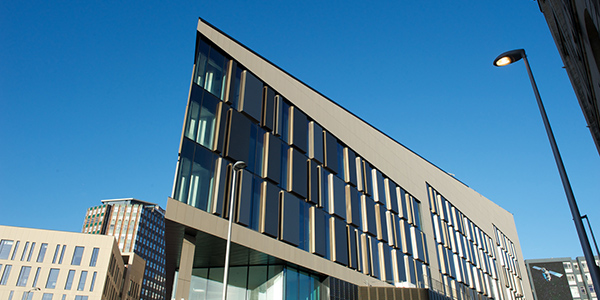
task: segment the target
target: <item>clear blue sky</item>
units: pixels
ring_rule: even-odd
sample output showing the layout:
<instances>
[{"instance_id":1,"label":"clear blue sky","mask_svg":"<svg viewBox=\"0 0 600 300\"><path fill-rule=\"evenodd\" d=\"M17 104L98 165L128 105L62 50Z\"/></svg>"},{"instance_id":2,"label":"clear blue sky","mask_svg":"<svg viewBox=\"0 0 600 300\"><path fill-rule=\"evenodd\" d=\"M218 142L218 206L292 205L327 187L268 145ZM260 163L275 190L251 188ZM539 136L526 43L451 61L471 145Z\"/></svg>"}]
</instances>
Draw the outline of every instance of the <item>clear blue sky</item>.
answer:
<instances>
[{"instance_id":1,"label":"clear blue sky","mask_svg":"<svg viewBox=\"0 0 600 300\"><path fill-rule=\"evenodd\" d=\"M537 106L522 62L503 68L492 67L492 60L502 52L518 48L526 49L582 213L588 214L600 236L600 203L597 191L600 181L600 160L562 63L537 2L512 0L499 3L492 1L412 1L388 1L376 5L363 1L183 1L175 4L162 1L119 2L115 1L1 1L0 11L0 224L74 231L80 231L86 207L99 204L101 199L132 197L164 205L171 191L193 62L197 17L204 19L343 106L514 214L525 258L577 256L582 253Z\"/></svg>"}]
</instances>

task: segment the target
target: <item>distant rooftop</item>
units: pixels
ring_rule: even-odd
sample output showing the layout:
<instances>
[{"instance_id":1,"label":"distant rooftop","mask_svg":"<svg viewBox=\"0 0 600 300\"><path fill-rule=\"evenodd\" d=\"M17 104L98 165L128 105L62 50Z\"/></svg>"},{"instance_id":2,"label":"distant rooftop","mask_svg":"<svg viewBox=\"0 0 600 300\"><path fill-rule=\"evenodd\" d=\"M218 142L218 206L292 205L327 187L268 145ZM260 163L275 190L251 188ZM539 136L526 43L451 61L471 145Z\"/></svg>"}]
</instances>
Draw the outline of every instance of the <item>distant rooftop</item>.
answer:
<instances>
[{"instance_id":1,"label":"distant rooftop","mask_svg":"<svg viewBox=\"0 0 600 300\"><path fill-rule=\"evenodd\" d=\"M138 204L146 206L156 207L158 210L164 214L164 209L163 209L157 204L137 199L133 198L122 198L120 199L111 199L101 200L102 203L109 204Z\"/></svg>"}]
</instances>

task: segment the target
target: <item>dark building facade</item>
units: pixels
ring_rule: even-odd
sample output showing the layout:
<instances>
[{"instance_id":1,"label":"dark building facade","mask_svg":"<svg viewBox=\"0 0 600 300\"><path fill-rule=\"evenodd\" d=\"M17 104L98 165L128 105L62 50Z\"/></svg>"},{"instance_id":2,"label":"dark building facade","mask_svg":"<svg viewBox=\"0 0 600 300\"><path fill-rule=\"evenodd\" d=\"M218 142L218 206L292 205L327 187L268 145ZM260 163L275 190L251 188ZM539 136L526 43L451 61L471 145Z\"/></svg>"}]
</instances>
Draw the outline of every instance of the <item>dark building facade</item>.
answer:
<instances>
[{"instance_id":1,"label":"dark building facade","mask_svg":"<svg viewBox=\"0 0 600 300\"><path fill-rule=\"evenodd\" d=\"M545 17L566 69L598 151L600 154L600 2L596 0L539 0L538 4Z\"/></svg>"},{"instance_id":2,"label":"dark building facade","mask_svg":"<svg viewBox=\"0 0 600 300\"><path fill-rule=\"evenodd\" d=\"M367 299L369 293L388 293L387 287L404 291L414 290L417 297L425 290L439 299L531 299L528 279L522 272L524 266L515 225L512 215L415 153L201 19L198 24L193 74L179 152L179 157L172 197L168 199L166 217L167 294L173 299L221 299L228 218L234 218L228 297L234 299ZM232 164L243 160L247 167L236 174L234 215L227 215L233 176Z\"/></svg>"},{"instance_id":3,"label":"dark building facade","mask_svg":"<svg viewBox=\"0 0 600 300\"><path fill-rule=\"evenodd\" d=\"M155 204L131 198L121 199L102 200L102 205L89 208L86 212L82 233L97 234L114 236L117 240L119 249L124 253L135 253L144 259L146 263L140 295L140 299L156 300L165 299L165 256L164 251L165 247L164 232L164 210Z\"/></svg>"}]
</instances>

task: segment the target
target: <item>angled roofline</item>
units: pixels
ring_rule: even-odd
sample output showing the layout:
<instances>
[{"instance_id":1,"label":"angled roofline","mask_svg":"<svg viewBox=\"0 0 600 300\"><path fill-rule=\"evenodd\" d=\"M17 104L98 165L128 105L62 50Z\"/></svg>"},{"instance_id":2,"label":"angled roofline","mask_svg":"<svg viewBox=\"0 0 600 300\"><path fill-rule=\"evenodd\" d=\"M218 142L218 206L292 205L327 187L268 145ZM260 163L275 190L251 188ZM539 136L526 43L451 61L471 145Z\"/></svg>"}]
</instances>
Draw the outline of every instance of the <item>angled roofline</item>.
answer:
<instances>
[{"instance_id":1,"label":"angled roofline","mask_svg":"<svg viewBox=\"0 0 600 300\"><path fill-rule=\"evenodd\" d=\"M380 130L371 124L352 112L347 109L338 103L315 89L303 81L296 77L261 55L248 47L236 39L232 37L215 26L209 22L199 17L199 21L203 23L226 37L240 46L258 57L282 72L289 76L320 96L326 99L354 117L366 124L370 127L401 146L406 149L413 154L417 156L436 168L449 176L463 185L469 188L469 186L451 174L442 169L438 166L412 150L384 132ZM208 37L204 36L197 30L202 36L208 39Z\"/></svg>"}]
</instances>

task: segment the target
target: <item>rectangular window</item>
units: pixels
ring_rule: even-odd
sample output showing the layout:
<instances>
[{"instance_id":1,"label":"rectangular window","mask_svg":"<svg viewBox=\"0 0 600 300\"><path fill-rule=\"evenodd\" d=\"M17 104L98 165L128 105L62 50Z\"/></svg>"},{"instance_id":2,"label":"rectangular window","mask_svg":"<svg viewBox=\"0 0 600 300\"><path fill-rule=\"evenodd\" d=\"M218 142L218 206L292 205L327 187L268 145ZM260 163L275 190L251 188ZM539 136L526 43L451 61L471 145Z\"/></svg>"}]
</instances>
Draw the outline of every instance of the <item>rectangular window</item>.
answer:
<instances>
[{"instance_id":1,"label":"rectangular window","mask_svg":"<svg viewBox=\"0 0 600 300\"><path fill-rule=\"evenodd\" d=\"M61 253L60 255L58 264L62 264L63 259L66 248L66 245L63 245L62 248Z\"/></svg>"},{"instance_id":2,"label":"rectangular window","mask_svg":"<svg viewBox=\"0 0 600 300\"><path fill-rule=\"evenodd\" d=\"M228 60L221 54L215 49L211 47L209 58L206 68L204 87L209 92L223 100L224 96L224 87L226 82L227 70L227 66Z\"/></svg>"},{"instance_id":3,"label":"rectangular window","mask_svg":"<svg viewBox=\"0 0 600 300\"><path fill-rule=\"evenodd\" d=\"M337 158L338 172L337 176L342 179L346 178L345 170L346 172L346 165L347 165L344 159L344 145L342 145L338 140L336 144L337 147L336 152L337 152L336 156ZM380 195L382 195L378 197L385 197L384 195L384 191L379 191Z\"/></svg>"},{"instance_id":4,"label":"rectangular window","mask_svg":"<svg viewBox=\"0 0 600 300\"><path fill-rule=\"evenodd\" d=\"M413 212L413 224L418 228L420 228L420 202L411 196Z\"/></svg>"},{"instance_id":5,"label":"rectangular window","mask_svg":"<svg viewBox=\"0 0 600 300\"><path fill-rule=\"evenodd\" d=\"M74 280L75 270L69 270L69 271L65 285L64 289L66 290L70 290L72 286L73 280Z\"/></svg>"},{"instance_id":6,"label":"rectangular window","mask_svg":"<svg viewBox=\"0 0 600 300\"><path fill-rule=\"evenodd\" d=\"M32 287L36 287L37 285L38 278L40 273L41 267L38 267L36 271L36 274L35 274L33 282Z\"/></svg>"},{"instance_id":7,"label":"rectangular window","mask_svg":"<svg viewBox=\"0 0 600 300\"><path fill-rule=\"evenodd\" d=\"M32 300L33 296L33 292L31 291L24 291L22 296L22 300Z\"/></svg>"},{"instance_id":8,"label":"rectangular window","mask_svg":"<svg viewBox=\"0 0 600 300\"><path fill-rule=\"evenodd\" d=\"M35 248L36 242L32 242L31 248L28 255L27 260L28 262L31 261L32 255L33 253Z\"/></svg>"},{"instance_id":9,"label":"rectangular window","mask_svg":"<svg viewBox=\"0 0 600 300\"><path fill-rule=\"evenodd\" d=\"M80 277L77 290L79 291L83 291L84 289L85 284L87 276L88 271L82 271L80 275Z\"/></svg>"},{"instance_id":10,"label":"rectangular window","mask_svg":"<svg viewBox=\"0 0 600 300\"><path fill-rule=\"evenodd\" d=\"M13 240L6 240L4 239L0 241L0 259L8 259L12 246L14 242Z\"/></svg>"},{"instance_id":11,"label":"rectangular window","mask_svg":"<svg viewBox=\"0 0 600 300\"><path fill-rule=\"evenodd\" d=\"M96 278L97 274L97 272L94 272L92 277L89 291L92 292L94 288Z\"/></svg>"},{"instance_id":12,"label":"rectangular window","mask_svg":"<svg viewBox=\"0 0 600 300\"><path fill-rule=\"evenodd\" d=\"M16 241L15 248L11 257L11 260L14 260L19 247L20 241Z\"/></svg>"},{"instance_id":13,"label":"rectangular window","mask_svg":"<svg viewBox=\"0 0 600 300\"><path fill-rule=\"evenodd\" d=\"M88 300L88 296L78 295L76 295L75 298L75 300Z\"/></svg>"},{"instance_id":14,"label":"rectangular window","mask_svg":"<svg viewBox=\"0 0 600 300\"><path fill-rule=\"evenodd\" d=\"M199 86L204 87L206 63L208 59L209 47L204 41L200 40L198 41L197 58L195 68L194 83L198 84Z\"/></svg>"},{"instance_id":15,"label":"rectangular window","mask_svg":"<svg viewBox=\"0 0 600 300\"><path fill-rule=\"evenodd\" d=\"M81 260L83 255L84 247L80 246L76 246L74 251L71 263L71 265L79 265L81 264Z\"/></svg>"},{"instance_id":16,"label":"rectangular window","mask_svg":"<svg viewBox=\"0 0 600 300\"><path fill-rule=\"evenodd\" d=\"M31 267L29 266L22 266L21 268L17 282L17 286L26 286L31 269Z\"/></svg>"},{"instance_id":17,"label":"rectangular window","mask_svg":"<svg viewBox=\"0 0 600 300\"><path fill-rule=\"evenodd\" d=\"M44 293L42 297L42 300L52 300L53 296L53 294L51 293Z\"/></svg>"},{"instance_id":18,"label":"rectangular window","mask_svg":"<svg viewBox=\"0 0 600 300\"><path fill-rule=\"evenodd\" d=\"M20 259L22 261L24 261L29 245L29 242L26 242Z\"/></svg>"},{"instance_id":19,"label":"rectangular window","mask_svg":"<svg viewBox=\"0 0 600 300\"><path fill-rule=\"evenodd\" d=\"M56 263L56 262L60 248L60 244L57 244L53 258L52 262L53 264Z\"/></svg>"},{"instance_id":20,"label":"rectangular window","mask_svg":"<svg viewBox=\"0 0 600 300\"><path fill-rule=\"evenodd\" d=\"M11 290L9 294L8 300L12 300L12 298L14 293L15 292Z\"/></svg>"},{"instance_id":21,"label":"rectangular window","mask_svg":"<svg viewBox=\"0 0 600 300\"><path fill-rule=\"evenodd\" d=\"M6 265L4 269L4 273L3 271L2 276L0 279L0 285L6 285L6 284L8 280L9 275L10 277L10 272L12 268L12 265Z\"/></svg>"},{"instance_id":22,"label":"rectangular window","mask_svg":"<svg viewBox=\"0 0 600 300\"><path fill-rule=\"evenodd\" d=\"M40 248L36 262L43 262L48 244L47 243L43 243Z\"/></svg>"},{"instance_id":23,"label":"rectangular window","mask_svg":"<svg viewBox=\"0 0 600 300\"><path fill-rule=\"evenodd\" d=\"M10 258L10 260L15 260L15 256L17 256L17 250L19 250L19 246L20 242L18 240L17 243L15 245L15 251L14 249L13 254Z\"/></svg>"},{"instance_id":24,"label":"rectangular window","mask_svg":"<svg viewBox=\"0 0 600 300\"><path fill-rule=\"evenodd\" d=\"M189 113L187 119L186 129L185 132L185 136L192 140L195 140L197 130L198 122L198 117L200 108L200 104L195 101L191 101L189 105L189 110L188 108Z\"/></svg>"},{"instance_id":25,"label":"rectangular window","mask_svg":"<svg viewBox=\"0 0 600 300\"><path fill-rule=\"evenodd\" d=\"M50 270L47 281L45 287L46 288L53 289L56 287L56 283L58 278L59 273L59 269L53 269L55 268L51 269Z\"/></svg>"},{"instance_id":26,"label":"rectangular window","mask_svg":"<svg viewBox=\"0 0 600 300\"><path fill-rule=\"evenodd\" d=\"M93 250L89 265L90 266L95 267L96 265L99 249L100 248L93 248Z\"/></svg>"}]
</instances>

